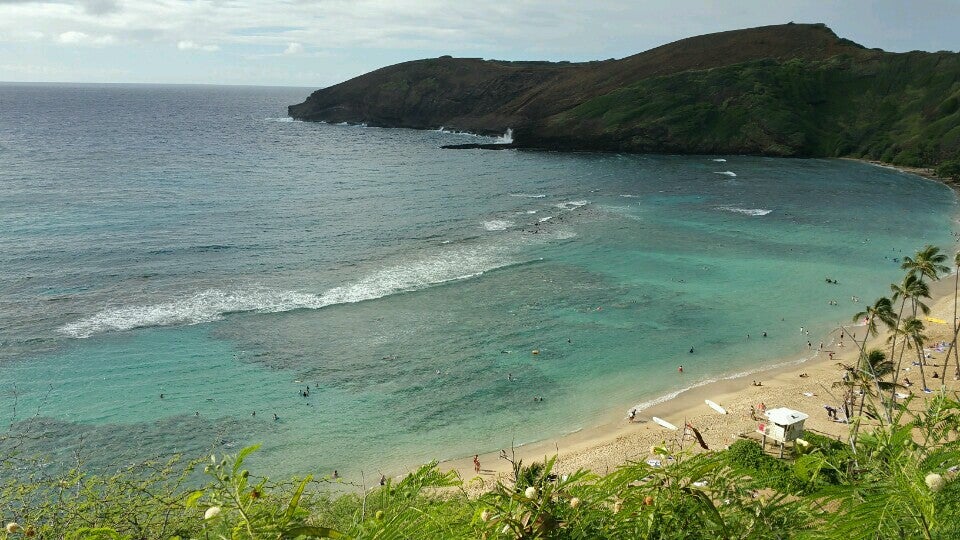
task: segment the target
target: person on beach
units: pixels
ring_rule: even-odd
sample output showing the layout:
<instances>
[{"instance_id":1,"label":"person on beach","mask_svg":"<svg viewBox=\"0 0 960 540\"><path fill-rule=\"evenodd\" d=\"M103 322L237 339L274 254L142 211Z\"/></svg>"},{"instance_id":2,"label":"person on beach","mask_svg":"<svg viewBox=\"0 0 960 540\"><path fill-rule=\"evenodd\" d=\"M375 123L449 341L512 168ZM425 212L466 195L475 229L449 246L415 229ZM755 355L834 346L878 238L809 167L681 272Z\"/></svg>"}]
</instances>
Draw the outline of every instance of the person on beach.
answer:
<instances>
[{"instance_id":1,"label":"person on beach","mask_svg":"<svg viewBox=\"0 0 960 540\"><path fill-rule=\"evenodd\" d=\"M339 476L338 470L334 470L332 475L332 479L335 479L333 480L339 479L340 475Z\"/></svg>"},{"instance_id":2,"label":"person on beach","mask_svg":"<svg viewBox=\"0 0 960 540\"><path fill-rule=\"evenodd\" d=\"M473 459L475 473L479 474L480 472L481 467L478 454L477 456L476 454Z\"/></svg>"},{"instance_id":3,"label":"person on beach","mask_svg":"<svg viewBox=\"0 0 960 540\"><path fill-rule=\"evenodd\" d=\"M678 368L678 373L683 373L683 367L681 364ZM691 351L692 353L692 350Z\"/></svg>"},{"instance_id":4,"label":"person on beach","mask_svg":"<svg viewBox=\"0 0 960 540\"><path fill-rule=\"evenodd\" d=\"M636 414L636 410L635 409L631 409L628 414L628 422L633 423L635 419Z\"/></svg>"},{"instance_id":5,"label":"person on beach","mask_svg":"<svg viewBox=\"0 0 960 540\"><path fill-rule=\"evenodd\" d=\"M386 482L386 478L384 474L381 474L379 481L379 485L381 486L385 486Z\"/></svg>"}]
</instances>

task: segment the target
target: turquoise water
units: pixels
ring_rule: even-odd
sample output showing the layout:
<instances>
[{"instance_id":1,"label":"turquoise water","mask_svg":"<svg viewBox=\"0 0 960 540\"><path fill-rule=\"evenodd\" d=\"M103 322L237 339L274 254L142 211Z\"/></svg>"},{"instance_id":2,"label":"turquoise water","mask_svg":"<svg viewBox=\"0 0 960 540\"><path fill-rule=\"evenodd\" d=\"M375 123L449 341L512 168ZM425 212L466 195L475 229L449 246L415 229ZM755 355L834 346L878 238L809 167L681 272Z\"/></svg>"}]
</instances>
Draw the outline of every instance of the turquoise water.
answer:
<instances>
[{"instance_id":1,"label":"turquoise water","mask_svg":"<svg viewBox=\"0 0 960 540\"><path fill-rule=\"evenodd\" d=\"M194 455L262 442L261 466L273 472L397 472L422 461L461 456L558 435L623 415L627 409L700 382L811 354L807 347L862 307L849 298L874 299L900 274L895 259L930 242L950 249L957 200L948 188L919 178L852 162L725 156L640 156L439 150L441 144L473 140L472 136L288 122L283 117L284 106L301 100L307 90L258 88L0 85L0 268L0 413L11 420L6 443L61 459L80 448L96 466L115 467L134 460L178 452Z\"/></svg>"}]
</instances>

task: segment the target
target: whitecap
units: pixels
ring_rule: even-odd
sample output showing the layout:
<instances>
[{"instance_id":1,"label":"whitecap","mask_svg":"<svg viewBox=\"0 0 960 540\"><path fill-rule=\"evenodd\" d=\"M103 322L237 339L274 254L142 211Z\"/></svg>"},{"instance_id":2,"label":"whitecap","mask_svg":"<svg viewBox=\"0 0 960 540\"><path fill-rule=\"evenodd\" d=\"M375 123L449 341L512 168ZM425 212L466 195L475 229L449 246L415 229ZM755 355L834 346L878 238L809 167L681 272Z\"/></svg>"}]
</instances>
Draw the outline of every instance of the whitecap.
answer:
<instances>
[{"instance_id":1,"label":"whitecap","mask_svg":"<svg viewBox=\"0 0 960 540\"><path fill-rule=\"evenodd\" d=\"M726 176L735 177L737 176L737 174L731 171L715 171L715 174L726 175Z\"/></svg>"},{"instance_id":2,"label":"whitecap","mask_svg":"<svg viewBox=\"0 0 960 540\"><path fill-rule=\"evenodd\" d=\"M510 128L508 128L502 136L496 138L495 143L498 144L511 144L513 141L513 130Z\"/></svg>"},{"instance_id":3,"label":"whitecap","mask_svg":"<svg viewBox=\"0 0 960 540\"><path fill-rule=\"evenodd\" d=\"M537 199L544 198L547 196L544 194L537 194L517 193L511 193L508 195L512 197L525 198L535 198Z\"/></svg>"},{"instance_id":4,"label":"whitecap","mask_svg":"<svg viewBox=\"0 0 960 540\"><path fill-rule=\"evenodd\" d=\"M541 218L537 221L541 223L544 222L551 220L554 217L552 216L548 216Z\"/></svg>"},{"instance_id":5,"label":"whitecap","mask_svg":"<svg viewBox=\"0 0 960 540\"><path fill-rule=\"evenodd\" d=\"M483 224L484 229L488 231L502 231L514 225L514 222L506 220L491 220L489 221L485 221Z\"/></svg>"},{"instance_id":6,"label":"whitecap","mask_svg":"<svg viewBox=\"0 0 960 540\"><path fill-rule=\"evenodd\" d=\"M727 160L723 158L716 158L711 161L718 162L726 162Z\"/></svg>"},{"instance_id":7,"label":"whitecap","mask_svg":"<svg viewBox=\"0 0 960 540\"><path fill-rule=\"evenodd\" d=\"M227 314L245 312L272 313L303 309L320 309L328 306L372 300L403 292L415 291L446 282L473 278L491 270L519 263L500 246L446 246L431 256L383 268L355 282L332 288L320 294L256 286L233 290L207 289L191 295L159 302L112 307L61 327L58 332L74 338L85 338L109 331L122 331L146 327L199 324L220 320Z\"/></svg>"},{"instance_id":8,"label":"whitecap","mask_svg":"<svg viewBox=\"0 0 960 540\"><path fill-rule=\"evenodd\" d=\"M636 198L640 197L638 195L630 194L621 194L620 197L625 198Z\"/></svg>"},{"instance_id":9,"label":"whitecap","mask_svg":"<svg viewBox=\"0 0 960 540\"><path fill-rule=\"evenodd\" d=\"M291 117L279 117L275 118L265 118L264 121L275 122L289 123L290 122L301 122L301 120L295 119Z\"/></svg>"},{"instance_id":10,"label":"whitecap","mask_svg":"<svg viewBox=\"0 0 960 540\"><path fill-rule=\"evenodd\" d=\"M731 206L718 206L717 208L721 210L752 216L764 216L770 214L773 210L765 209L755 209L743 208Z\"/></svg>"},{"instance_id":11,"label":"whitecap","mask_svg":"<svg viewBox=\"0 0 960 540\"><path fill-rule=\"evenodd\" d=\"M570 201L554 205L554 207L564 210L569 210L581 207L590 203L586 200L578 200L576 201Z\"/></svg>"}]
</instances>

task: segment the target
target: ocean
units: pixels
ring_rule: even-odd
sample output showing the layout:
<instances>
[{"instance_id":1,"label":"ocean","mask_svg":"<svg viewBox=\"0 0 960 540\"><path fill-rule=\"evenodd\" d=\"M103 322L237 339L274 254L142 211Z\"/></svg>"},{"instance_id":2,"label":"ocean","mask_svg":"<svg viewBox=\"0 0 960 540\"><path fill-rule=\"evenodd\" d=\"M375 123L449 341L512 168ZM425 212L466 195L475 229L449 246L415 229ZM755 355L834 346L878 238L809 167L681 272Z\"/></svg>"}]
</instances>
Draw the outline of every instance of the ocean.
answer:
<instances>
[{"instance_id":1,"label":"ocean","mask_svg":"<svg viewBox=\"0 0 960 540\"><path fill-rule=\"evenodd\" d=\"M634 405L654 402L694 384L810 356L825 337L901 276L896 260L930 242L951 249L958 205L951 189L919 177L849 161L728 156L665 156L439 149L442 144L494 141L466 134L295 122L285 116L286 105L302 101L312 89L196 86L1 84L0 89L0 417L0 449L42 454L54 462L82 455L89 467L111 469L150 457L230 452L258 442L257 468L272 473L396 474L428 460L458 457L536 441L620 418Z\"/></svg>"}]
</instances>

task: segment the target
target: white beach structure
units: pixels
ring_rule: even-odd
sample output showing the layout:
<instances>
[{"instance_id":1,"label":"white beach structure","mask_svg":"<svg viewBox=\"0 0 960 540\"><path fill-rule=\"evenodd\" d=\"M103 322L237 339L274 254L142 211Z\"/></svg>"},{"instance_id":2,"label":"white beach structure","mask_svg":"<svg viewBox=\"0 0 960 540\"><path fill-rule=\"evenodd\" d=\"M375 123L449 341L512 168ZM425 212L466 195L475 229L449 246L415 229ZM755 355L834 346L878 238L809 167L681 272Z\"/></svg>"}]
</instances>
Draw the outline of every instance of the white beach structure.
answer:
<instances>
[{"instance_id":1,"label":"white beach structure","mask_svg":"<svg viewBox=\"0 0 960 540\"><path fill-rule=\"evenodd\" d=\"M765 447L767 437L780 444L780 457L783 458L784 445L788 442L792 442L801 437L804 430L804 421L810 416L802 412L783 407L769 410L765 414L769 422L760 425L757 431L762 435L762 446Z\"/></svg>"}]
</instances>

